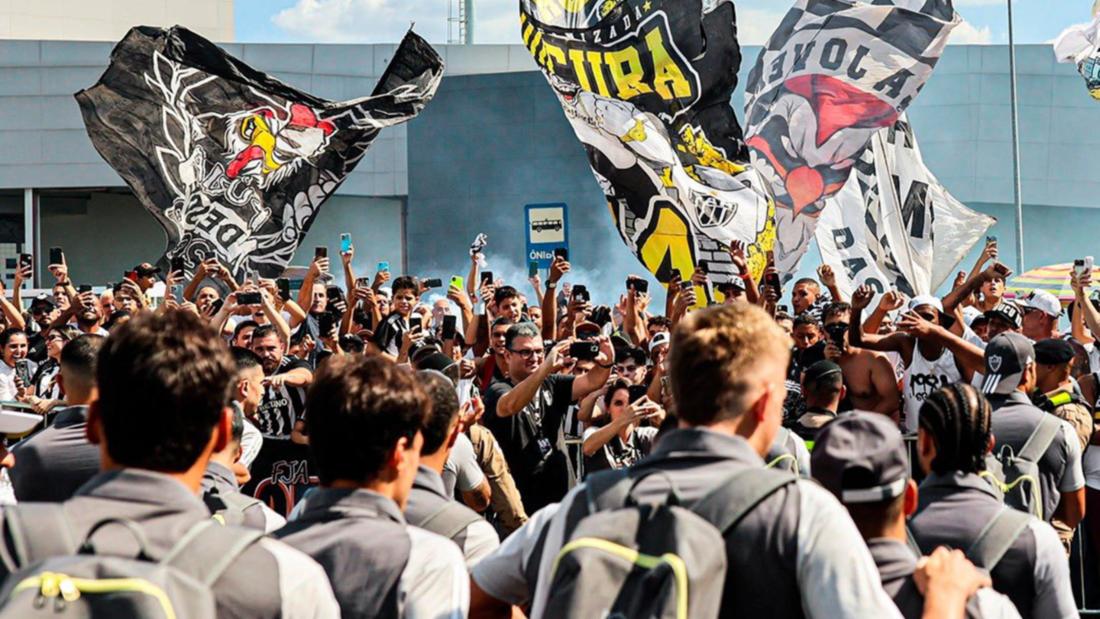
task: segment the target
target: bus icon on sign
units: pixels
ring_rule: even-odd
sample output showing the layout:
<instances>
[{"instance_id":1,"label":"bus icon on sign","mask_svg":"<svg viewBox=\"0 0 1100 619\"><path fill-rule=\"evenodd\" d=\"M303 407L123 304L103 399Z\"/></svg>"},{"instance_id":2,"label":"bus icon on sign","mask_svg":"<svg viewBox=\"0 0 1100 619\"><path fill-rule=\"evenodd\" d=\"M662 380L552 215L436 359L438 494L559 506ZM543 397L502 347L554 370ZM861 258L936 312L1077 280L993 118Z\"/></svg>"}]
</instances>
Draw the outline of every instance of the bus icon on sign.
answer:
<instances>
[{"instance_id":1,"label":"bus icon on sign","mask_svg":"<svg viewBox=\"0 0 1100 619\"><path fill-rule=\"evenodd\" d=\"M531 224L531 229L536 232L553 231L562 231L562 221L558 220L544 219L545 220L533 221Z\"/></svg>"}]
</instances>

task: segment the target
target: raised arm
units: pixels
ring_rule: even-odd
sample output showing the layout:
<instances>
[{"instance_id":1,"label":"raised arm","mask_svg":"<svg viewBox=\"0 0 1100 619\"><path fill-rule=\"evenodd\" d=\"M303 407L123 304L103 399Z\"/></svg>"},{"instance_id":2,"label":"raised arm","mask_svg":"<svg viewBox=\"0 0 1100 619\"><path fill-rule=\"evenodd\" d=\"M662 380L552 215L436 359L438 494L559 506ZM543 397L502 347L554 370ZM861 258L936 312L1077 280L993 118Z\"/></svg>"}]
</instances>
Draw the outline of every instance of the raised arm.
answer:
<instances>
[{"instance_id":1,"label":"raised arm","mask_svg":"<svg viewBox=\"0 0 1100 619\"><path fill-rule=\"evenodd\" d=\"M861 323L862 313L869 304L874 295L874 290L869 286L865 285L859 287L853 294L851 305L852 309L849 327L849 342L852 346L880 352L896 352L904 354L910 352L908 348L910 338L902 333L894 333L886 336L878 335L877 329L873 332L868 332Z\"/></svg>"},{"instance_id":2,"label":"raised arm","mask_svg":"<svg viewBox=\"0 0 1100 619\"><path fill-rule=\"evenodd\" d=\"M601 336L598 340L600 351L594 362L594 366L587 372L574 380L572 390L572 401L580 401L586 396L604 387L610 377L615 358L615 354L609 337Z\"/></svg>"},{"instance_id":3,"label":"raised arm","mask_svg":"<svg viewBox=\"0 0 1100 619\"><path fill-rule=\"evenodd\" d=\"M821 264L817 270L819 280L828 290L834 302L840 303L845 301L837 285L835 273L832 267L826 264Z\"/></svg>"},{"instance_id":4,"label":"raised arm","mask_svg":"<svg viewBox=\"0 0 1100 619\"><path fill-rule=\"evenodd\" d=\"M977 291L986 280L995 277L1002 277L1006 279L1012 274L1011 269L999 262L995 262L985 270L972 275L961 285L950 292L943 300L944 311L950 313L967 297Z\"/></svg>"},{"instance_id":5,"label":"raised arm","mask_svg":"<svg viewBox=\"0 0 1100 619\"><path fill-rule=\"evenodd\" d=\"M751 270L748 266L744 242L740 241L733 241L730 246L729 252L732 263L737 271L738 275L743 281L745 288L746 301L751 304L759 304L761 300L758 287L753 277Z\"/></svg>"},{"instance_id":6,"label":"raised arm","mask_svg":"<svg viewBox=\"0 0 1100 619\"><path fill-rule=\"evenodd\" d=\"M515 415L533 400L543 382L550 376L564 367L564 359L570 342L562 342L552 348L538 369L520 382L512 389L498 400L496 408L496 415L503 418Z\"/></svg>"},{"instance_id":7,"label":"raised arm","mask_svg":"<svg viewBox=\"0 0 1100 619\"><path fill-rule=\"evenodd\" d=\"M967 281L979 275L984 269L986 264L992 261L996 261L998 257L998 246L997 241L988 236L985 245L976 262L967 276Z\"/></svg>"},{"instance_id":8,"label":"raised arm","mask_svg":"<svg viewBox=\"0 0 1100 619\"><path fill-rule=\"evenodd\" d=\"M317 257L311 263L298 294L297 304L303 308L308 308L312 306L312 297L313 287L316 280L321 278L322 274L328 272L329 266L329 259L326 257Z\"/></svg>"},{"instance_id":9,"label":"raised arm","mask_svg":"<svg viewBox=\"0 0 1100 619\"><path fill-rule=\"evenodd\" d=\"M562 277L571 270L570 263L560 256L555 256L548 273L547 282L547 288L541 305L543 317L542 336L544 340L556 340L557 320L557 288Z\"/></svg>"},{"instance_id":10,"label":"raised arm","mask_svg":"<svg viewBox=\"0 0 1100 619\"><path fill-rule=\"evenodd\" d=\"M915 313L910 312L901 317L898 323L898 329L917 339L927 339L943 346L952 353L964 374L964 380L971 380L975 372L984 372L984 351L973 344L940 325L936 325L923 319Z\"/></svg>"}]
</instances>

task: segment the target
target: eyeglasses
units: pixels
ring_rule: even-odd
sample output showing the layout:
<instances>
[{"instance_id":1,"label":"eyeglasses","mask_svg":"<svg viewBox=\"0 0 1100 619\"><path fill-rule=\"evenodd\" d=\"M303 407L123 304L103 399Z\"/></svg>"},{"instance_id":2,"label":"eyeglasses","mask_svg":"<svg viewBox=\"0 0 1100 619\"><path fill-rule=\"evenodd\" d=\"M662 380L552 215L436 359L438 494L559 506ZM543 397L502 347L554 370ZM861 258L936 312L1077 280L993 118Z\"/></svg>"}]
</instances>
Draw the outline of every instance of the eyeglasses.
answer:
<instances>
[{"instance_id":1,"label":"eyeglasses","mask_svg":"<svg viewBox=\"0 0 1100 619\"><path fill-rule=\"evenodd\" d=\"M508 349L513 353L518 355L524 359L529 359L536 356L540 357L544 355L544 349L513 350Z\"/></svg>"}]
</instances>

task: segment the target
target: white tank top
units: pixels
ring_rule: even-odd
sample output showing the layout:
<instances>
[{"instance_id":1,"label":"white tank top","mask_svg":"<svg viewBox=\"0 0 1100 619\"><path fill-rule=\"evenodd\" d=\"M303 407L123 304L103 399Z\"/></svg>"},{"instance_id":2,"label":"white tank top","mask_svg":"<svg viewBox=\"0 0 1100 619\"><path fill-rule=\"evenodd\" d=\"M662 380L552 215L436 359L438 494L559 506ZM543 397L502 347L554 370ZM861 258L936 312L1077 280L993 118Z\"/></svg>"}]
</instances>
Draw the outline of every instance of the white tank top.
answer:
<instances>
[{"instance_id":1,"label":"white tank top","mask_svg":"<svg viewBox=\"0 0 1100 619\"><path fill-rule=\"evenodd\" d=\"M914 345L912 360L903 377L904 412L903 427L907 434L917 432L919 410L925 398L942 387L963 380L957 368L953 354L945 348L937 360L930 361L921 356L919 343Z\"/></svg>"}]
</instances>

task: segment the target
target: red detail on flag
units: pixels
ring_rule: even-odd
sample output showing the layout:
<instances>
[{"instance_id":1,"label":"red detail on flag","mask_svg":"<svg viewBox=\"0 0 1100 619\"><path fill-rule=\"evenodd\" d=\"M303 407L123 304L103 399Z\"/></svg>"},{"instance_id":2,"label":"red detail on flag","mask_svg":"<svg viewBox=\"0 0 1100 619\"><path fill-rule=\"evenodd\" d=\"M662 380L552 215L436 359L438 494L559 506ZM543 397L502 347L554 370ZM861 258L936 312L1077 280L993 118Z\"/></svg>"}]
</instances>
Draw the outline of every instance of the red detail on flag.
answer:
<instances>
[{"instance_id":1,"label":"red detail on flag","mask_svg":"<svg viewBox=\"0 0 1100 619\"><path fill-rule=\"evenodd\" d=\"M892 125L899 115L892 106L873 95L857 88L839 79L825 75L815 74L791 78L785 82L785 87L791 92L805 98L811 105L818 120L818 126L816 136L817 146L821 146L840 130L851 127L867 128L886 127Z\"/></svg>"},{"instance_id":2,"label":"red detail on flag","mask_svg":"<svg viewBox=\"0 0 1100 619\"><path fill-rule=\"evenodd\" d=\"M327 136L335 130L334 125L327 121L318 121L317 117L314 111L307 106L295 103L291 105L291 117L288 125L310 128L321 128Z\"/></svg>"},{"instance_id":3,"label":"red detail on flag","mask_svg":"<svg viewBox=\"0 0 1100 619\"><path fill-rule=\"evenodd\" d=\"M228 166L225 174L230 178L236 178L249 163L255 160L263 160L266 155L264 150L259 146L253 145L238 154Z\"/></svg>"}]
</instances>

